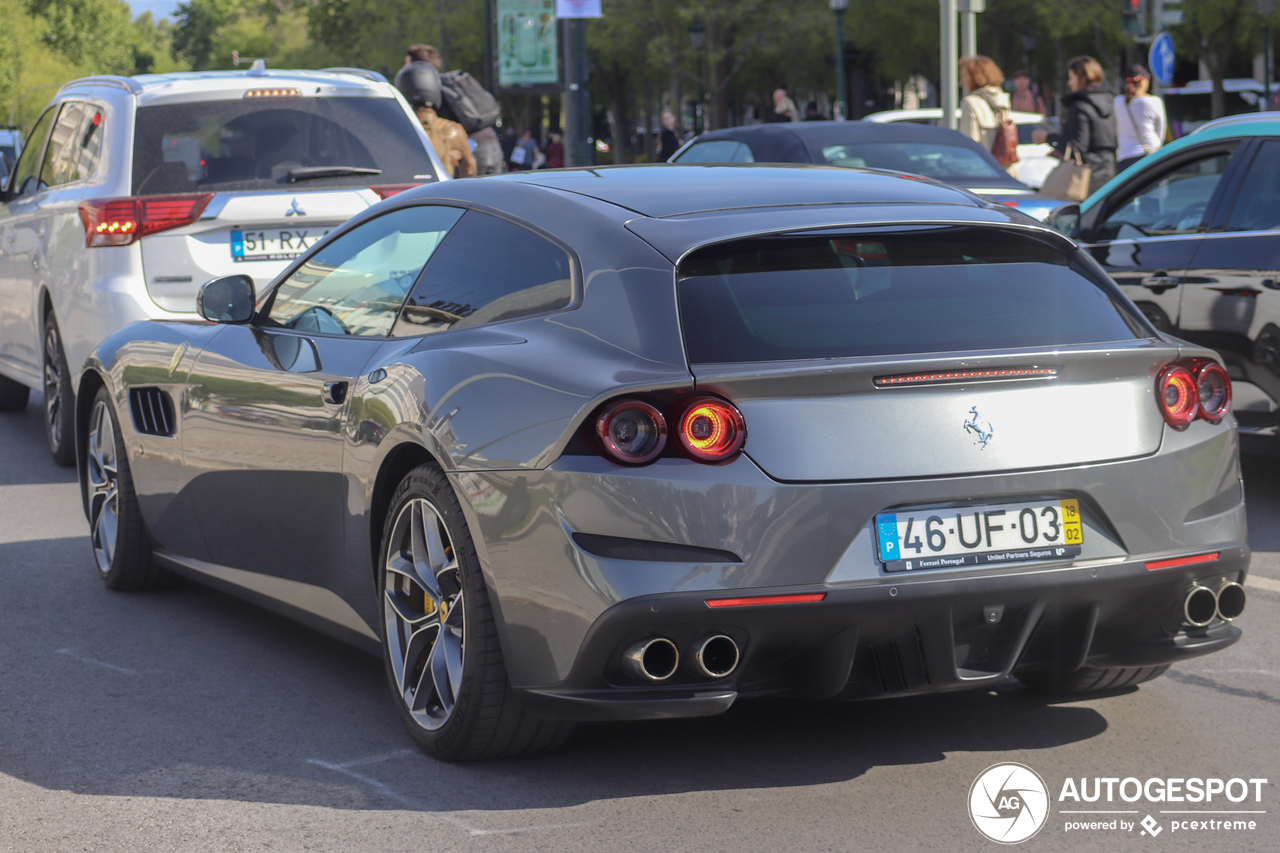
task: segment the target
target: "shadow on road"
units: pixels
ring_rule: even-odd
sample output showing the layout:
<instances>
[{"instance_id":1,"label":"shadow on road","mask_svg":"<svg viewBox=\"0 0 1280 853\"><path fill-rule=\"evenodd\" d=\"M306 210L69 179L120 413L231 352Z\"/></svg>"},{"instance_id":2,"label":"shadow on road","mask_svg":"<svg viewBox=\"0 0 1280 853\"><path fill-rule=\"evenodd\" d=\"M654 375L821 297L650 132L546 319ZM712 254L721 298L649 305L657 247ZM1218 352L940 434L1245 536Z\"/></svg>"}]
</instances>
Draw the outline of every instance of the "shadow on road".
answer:
<instances>
[{"instance_id":1,"label":"shadow on road","mask_svg":"<svg viewBox=\"0 0 1280 853\"><path fill-rule=\"evenodd\" d=\"M1274 457L1248 454L1240 456L1246 496L1250 545L1252 549L1262 551L1280 551L1280 528L1270 522L1280 514L1280 457Z\"/></svg>"},{"instance_id":2,"label":"shadow on road","mask_svg":"<svg viewBox=\"0 0 1280 853\"><path fill-rule=\"evenodd\" d=\"M21 411L0 413L0 422L3 426L6 442L12 445L36 449L31 452L5 454L4 464L0 466L0 485L19 485L76 482L76 472L74 468L61 468L54 463L49 453L44 430L44 399L38 391L33 391L27 407Z\"/></svg>"}]
</instances>

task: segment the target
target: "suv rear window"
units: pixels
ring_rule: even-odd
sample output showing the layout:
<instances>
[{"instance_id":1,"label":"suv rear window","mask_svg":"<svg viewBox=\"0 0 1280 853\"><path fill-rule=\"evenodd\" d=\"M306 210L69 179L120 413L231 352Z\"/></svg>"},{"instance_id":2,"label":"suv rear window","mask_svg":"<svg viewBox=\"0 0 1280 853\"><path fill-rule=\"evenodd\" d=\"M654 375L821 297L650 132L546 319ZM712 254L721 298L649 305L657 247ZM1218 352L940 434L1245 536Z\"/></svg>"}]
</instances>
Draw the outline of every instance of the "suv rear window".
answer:
<instances>
[{"instance_id":1,"label":"suv rear window","mask_svg":"<svg viewBox=\"0 0 1280 853\"><path fill-rule=\"evenodd\" d=\"M754 362L1050 346L1131 340L1149 334L1112 282L1077 251L1066 254L1032 236L999 229L944 226L921 226L830 234L760 238L713 246L695 252L679 266L678 294L683 335L691 364Z\"/></svg>"},{"instance_id":2,"label":"suv rear window","mask_svg":"<svg viewBox=\"0 0 1280 853\"><path fill-rule=\"evenodd\" d=\"M208 101L140 107L136 114L133 163L133 195L151 195L200 191L269 190L288 186L295 189L422 183L437 178L419 135L397 99L376 97L285 97L281 98ZM316 168L379 170L348 175L317 176Z\"/></svg>"}]
</instances>

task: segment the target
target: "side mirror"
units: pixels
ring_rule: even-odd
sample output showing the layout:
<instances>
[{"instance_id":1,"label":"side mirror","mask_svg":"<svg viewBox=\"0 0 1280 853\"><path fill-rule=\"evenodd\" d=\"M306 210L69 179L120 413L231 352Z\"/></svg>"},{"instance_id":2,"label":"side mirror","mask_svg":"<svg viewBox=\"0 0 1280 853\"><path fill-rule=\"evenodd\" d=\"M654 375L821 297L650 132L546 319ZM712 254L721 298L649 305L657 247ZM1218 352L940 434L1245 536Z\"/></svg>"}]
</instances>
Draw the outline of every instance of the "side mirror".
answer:
<instances>
[{"instance_id":1,"label":"side mirror","mask_svg":"<svg viewBox=\"0 0 1280 853\"><path fill-rule=\"evenodd\" d=\"M233 324L246 324L253 318L255 303L255 290L252 278L246 275L232 275L213 279L202 286L197 294L196 311L205 319L216 323Z\"/></svg>"},{"instance_id":2,"label":"side mirror","mask_svg":"<svg viewBox=\"0 0 1280 853\"><path fill-rule=\"evenodd\" d=\"M1052 212L1048 220L1049 224L1054 228L1072 239L1076 239L1081 215L1080 204L1072 203L1060 206Z\"/></svg>"}]
</instances>

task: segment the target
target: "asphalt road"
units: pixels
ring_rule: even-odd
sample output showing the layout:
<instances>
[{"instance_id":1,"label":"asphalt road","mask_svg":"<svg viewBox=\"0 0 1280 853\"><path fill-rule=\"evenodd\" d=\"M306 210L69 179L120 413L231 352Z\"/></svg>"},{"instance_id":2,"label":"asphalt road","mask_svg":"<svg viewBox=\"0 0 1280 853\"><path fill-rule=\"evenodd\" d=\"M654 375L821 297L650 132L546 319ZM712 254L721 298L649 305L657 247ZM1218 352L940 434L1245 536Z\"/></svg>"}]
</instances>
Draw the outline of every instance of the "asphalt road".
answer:
<instances>
[{"instance_id":1,"label":"asphalt road","mask_svg":"<svg viewBox=\"0 0 1280 853\"><path fill-rule=\"evenodd\" d=\"M1242 641L1224 653L1183 663L1155 682L1110 696L1072 702L1038 700L1012 681L994 691L838 706L772 702L743 703L722 717L690 721L584 726L560 752L529 759L449 766L418 754L395 716L379 661L269 613L194 584L155 594L112 594L97 580L73 472L53 466L43 440L38 399L24 413L0 415L0 851L443 851L447 850L712 851L995 850L973 827L966 808L970 786L981 771L998 762L1020 762L1041 774L1055 799L1067 777L1269 779L1240 804L1110 804L1128 815L1067 816L1073 804L1054 801L1044 830L1021 846L1026 850L1185 849L1280 851L1280 460L1245 460L1255 564ZM1167 809L1251 809L1255 830L1173 830L1168 821L1225 817L1159 814ZM1069 819L1139 821L1149 813L1161 821L1157 837L1115 828L1066 832Z\"/></svg>"}]
</instances>

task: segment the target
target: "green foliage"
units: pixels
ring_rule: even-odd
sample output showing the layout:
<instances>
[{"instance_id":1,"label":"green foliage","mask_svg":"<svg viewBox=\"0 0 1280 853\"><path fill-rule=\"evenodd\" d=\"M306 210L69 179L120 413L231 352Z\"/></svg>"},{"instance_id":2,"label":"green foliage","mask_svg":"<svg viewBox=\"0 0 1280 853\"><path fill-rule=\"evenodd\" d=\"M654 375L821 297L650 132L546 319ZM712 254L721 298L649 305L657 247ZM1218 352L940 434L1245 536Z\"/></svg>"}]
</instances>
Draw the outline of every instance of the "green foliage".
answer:
<instances>
[{"instance_id":1,"label":"green foliage","mask_svg":"<svg viewBox=\"0 0 1280 853\"><path fill-rule=\"evenodd\" d=\"M46 45L76 65L91 69L96 73L117 74L131 72L133 65L133 32L128 5L120 0L27 0L27 12L44 21L43 40Z\"/></svg>"}]
</instances>

